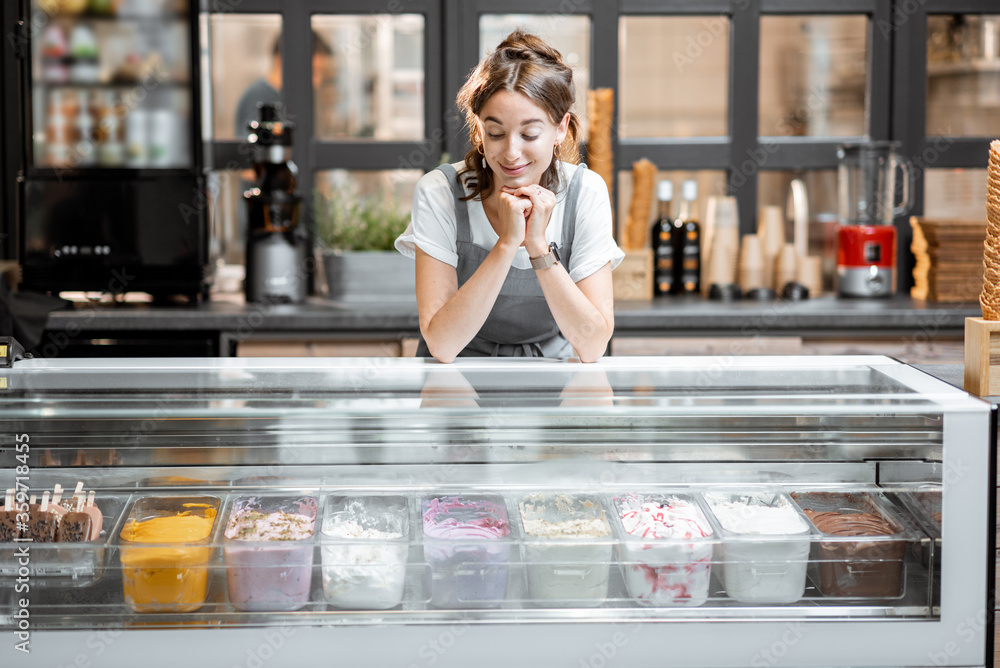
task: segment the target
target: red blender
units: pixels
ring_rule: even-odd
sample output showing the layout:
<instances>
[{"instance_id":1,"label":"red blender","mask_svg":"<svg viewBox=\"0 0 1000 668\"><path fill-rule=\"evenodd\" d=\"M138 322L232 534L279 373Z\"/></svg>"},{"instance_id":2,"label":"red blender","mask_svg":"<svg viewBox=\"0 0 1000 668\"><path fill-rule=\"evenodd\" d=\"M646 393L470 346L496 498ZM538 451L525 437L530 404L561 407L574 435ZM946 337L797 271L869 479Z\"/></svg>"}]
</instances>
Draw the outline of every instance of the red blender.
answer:
<instances>
[{"instance_id":1,"label":"red blender","mask_svg":"<svg viewBox=\"0 0 1000 668\"><path fill-rule=\"evenodd\" d=\"M894 294L896 289L896 270L897 234L893 222L894 218L905 214L911 206L912 176L908 165L901 161L896 151L899 142L879 141L863 144L838 146L838 251L837 255L838 295L848 297L885 297ZM896 206L897 171L902 174L902 203Z\"/></svg>"}]
</instances>

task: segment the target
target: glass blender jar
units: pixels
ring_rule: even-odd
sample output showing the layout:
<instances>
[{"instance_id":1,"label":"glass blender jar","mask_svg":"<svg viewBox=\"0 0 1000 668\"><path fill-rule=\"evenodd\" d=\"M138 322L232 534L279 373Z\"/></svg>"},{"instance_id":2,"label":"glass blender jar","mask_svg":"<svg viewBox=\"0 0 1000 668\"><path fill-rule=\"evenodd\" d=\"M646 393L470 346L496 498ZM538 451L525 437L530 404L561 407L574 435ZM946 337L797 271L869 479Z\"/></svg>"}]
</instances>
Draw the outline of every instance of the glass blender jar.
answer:
<instances>
[{"instance_id":1,"label":"glass blender jar","mask_svg":"<svg viewBox=\"0 0 1000 668\"><path fill-rule=\"evenodd\" d=\"M838 146L838 246L837 257L838 295L848 297L882 297L894 294L896 287L896 269L897 237L894 218L905 214L911 208L912 174L910 168L897 154L898 142L876 141L868 143ZM897 173L901 174L902 202L896 205Z\"/></svg>"}]
</instances>

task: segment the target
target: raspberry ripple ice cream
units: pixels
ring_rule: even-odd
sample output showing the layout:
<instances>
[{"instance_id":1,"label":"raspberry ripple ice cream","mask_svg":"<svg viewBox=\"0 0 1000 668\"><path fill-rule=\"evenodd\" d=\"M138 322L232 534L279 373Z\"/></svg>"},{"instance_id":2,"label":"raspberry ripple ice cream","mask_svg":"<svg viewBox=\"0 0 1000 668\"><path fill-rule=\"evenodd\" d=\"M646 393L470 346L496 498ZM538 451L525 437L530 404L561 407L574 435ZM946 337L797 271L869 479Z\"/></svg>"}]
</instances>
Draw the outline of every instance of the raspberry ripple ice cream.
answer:
<instances>
[{"instance_id":1,"label":"raspberry ripple ice cream","mask_svg":"<svg viewBox=\"0 0 1000 668\"><path fill-rule=\"evenodd\" d=\"M527 564L528 596L536 605L567 607L594 607L602 604L607 598L610 564L612 554L611 529L601 502L594 497L560 492L552 494L528 494L521 499L518 505L524 533L524 557Z\"/></svg>"},{"instance_id":2,"label":"raspberry ripple ice cream","mask_svg":"<svg viewBox=\"0 0 1000 668\"><path fill-rule=\"evenodd\" d=\"M229 602L237 609L243 611L287 611L300 609L309 601L313 561L313 537L317 508L316 498L311 497L291 498L287 497L237 498L232 507L225 532L225 556Z\"/></svg>"},{"instance_id":3,"label":"raspberry ripple ice cream","mask_svg":"<svg viewBox=\"0 0 1000 668\"><path fill-rule=\"evenodd\" d=\"M703 496L723 530L723 577L727 595L740 602L778 604L795 602L803 596L810 548L810 529L805 519L800 515L786 495L771 492L735 493L707 493Z\"/></svg>"},{"instance_id":4,"label":"raspberry ripple ice cream","mask_svg":"<svg viewBox=\"0 0 1000 668\"><path fill-rule=\"evenodd\" d=\"M707 602L713 549L713 530L697 503L689 496L672 494L648 495L631 494L614 499L626 538L620 546L620 557L628 591L638 604L649 606L697 606Z\"/></svg>"},{"instance_id":5,"label":"raspberry ripple ice cream","mask_svg":"<svg viewBox=\"0 0 1000 668\"><path fill-rule=\"evenodd\" d=\"M476 495L463 494L426 497L422 500L422 519L424 542L424 556L429 566L430 578L429 584L431 605L440 608L479 608L499 606L505 599L510 551L509 537L511 530L503 497L488 494Z\"/></svg>"},{"instance_id":6,"label":"raspberry ripple ice cream","mask_svg":"<svg viewBox=\"0 0 1000 668\"><path fill-rule=\"evenodd\" d=\"M345 609L370 609L381 610L395 607L402 602L409 546L408 541L409 528L406 498L401 496L361 496L357 497L331 497L328 501L323 523L322 572L324 592L327 601L335 607Z\"/></svg>"}]
</instances>

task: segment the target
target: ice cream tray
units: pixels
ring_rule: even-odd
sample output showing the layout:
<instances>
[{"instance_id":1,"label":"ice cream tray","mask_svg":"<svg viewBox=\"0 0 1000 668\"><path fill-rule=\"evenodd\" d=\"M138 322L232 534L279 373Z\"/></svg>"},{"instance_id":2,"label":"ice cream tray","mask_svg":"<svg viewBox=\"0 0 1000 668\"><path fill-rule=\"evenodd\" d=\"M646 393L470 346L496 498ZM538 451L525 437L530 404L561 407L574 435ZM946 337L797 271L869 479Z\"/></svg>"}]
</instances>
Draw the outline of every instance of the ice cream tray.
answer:
<instances>
[{"instance_id":1,"label":"ice cream tray","mask_svg":"<svg viewBox=\"0 0 1000 668\"><path fill-rule=\"evenodd\" d=\"M106 518L100 540L91 545L33 545L34 574L56 586L75 587L101 582L109 598L133 613L341 611L630 607L665 608L810 604L847 605L905 597L909 575L926 577L926 568L904 550L929 538L903 507L889 503L877 488L826 489L750 487L737 489L697 487L602 490L502 488L276 489L203 490L181 493L147 489L96 498ZM885 536L835 536L822 532L802 509L837 497L836 509L871 510L888 518L894 532ZM1 543L3 578L15 577L13 545ZM856 503L848 509L843 497Z\"/></svg>"},{"instance_id":2,"label":"ice cream tray","mask_svg":"<svg viewBox=\"0 0 1000 668\"><path fill-rule=\"evenodd\" d=\"M108 546L116 532L130 497L129 493L97 494L93 502L103 516L99 533L96 537L79 542L37 542L24 539L0 543L0 583L27 578L32 586L47 587L84 587L95 583L102 577L105 567ZM37 519L33 511L27 526Z\"/></svg>"}]
</instances>

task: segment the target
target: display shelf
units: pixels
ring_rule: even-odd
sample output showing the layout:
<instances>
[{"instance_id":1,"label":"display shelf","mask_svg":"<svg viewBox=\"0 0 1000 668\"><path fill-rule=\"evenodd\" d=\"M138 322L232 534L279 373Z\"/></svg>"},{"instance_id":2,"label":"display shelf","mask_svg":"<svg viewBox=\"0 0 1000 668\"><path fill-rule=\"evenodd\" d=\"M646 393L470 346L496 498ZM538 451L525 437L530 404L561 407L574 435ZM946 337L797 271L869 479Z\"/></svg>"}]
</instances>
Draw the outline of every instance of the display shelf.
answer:
<instances>
[{"instance_id":1,"label":"display shelf","mask_svg":"<svg viewBox=\"0 0 1000 668\"><path fill-rule=\"evenodd\" d=\"M194 627L257 625L263 619L280 619L282 624L431 624L457 618L473 623L567 622L577 620L636 619L650 621L690 620L819 619L936 619L940 615L931 608L931 597L940 585L921 554L934 549L927 534L911 532L900 538L903 549L899 554L827 559L806 556L772 563L771 568L801 567L804 578L793 601L770 605L730 598L724 575L728 568L753 569L767 565L725 556L727 545L781 546L782 538L760 537L730 540L710 512L705 515L715 532L703 541L709 552L705 599L690 605L681 599L650 606L642 604L626 581L630 567L644 567L644 550L622 551L629 541L612 509L617 495L597 485L584 494L595 501L612 529L606 537L574 540L576 547L601 552L597 558L559 557L554 570L537 556L547 549L566 549L566 541L531 537L519 527L500 543L509 551L501 597L464 608L434 604L433 589L436 580L423 548L437 544L421 534L420 500L450 494L492 495L504 502L513 527L520 526L517 501L530 494L571 494L576 492L533 485L519 488L471 485L465 487L452 483L446 488L400 488L385 484L378 488L283 488L234 491L220 487L144 488L130 492L99 490L107 528L94 545L33 544L29 582L37 591L31 608L36 629L79 629L114 626L167 627L179 621ZM408 500L408 524L415 529L403 541L336 538L326 534L329 506L317 517L315 534L301 543L311 555L306 569L309 595L290 610L241 611L231 598L228 549L262 545L228 540L223 535L236 499L276 496L317 498L323 508L331 499L388 494ZM185 580L198 570L208 585L203 597L182 612L135 610L124 593L125 571L146 552L158 557L165 543L145 547L122 538L127 518L143 516L139 508L167 500L202 502L206 499L218 504L219 513L206 540L170 545L171 553L201 552L202 562L180 568ZM347 571L347 587L364 587L365 559L397 544L404 548L402 570L406 571L399 603L375 611L356 601L343 607L323 587L329 572ZM849 571L871 565L898 569L902 583L898 593L884 596L832 595L824 590L815 566L831 561ZM570 591L589 577L580 570L597 570L599 592L591 599L540 599L529 587L533 577L565 577ZM692 499L732 489L722 485L655 486L622 482L609 489L640 489L651 495L689 495ZM51 568L54 553L66 564L93 558L99 555L83 578L72 578ZM816 491L816 485L770 484L753 487L762 493ZM300 566L284 564L264 564L261 577L285 577ZM830 493L877 493L876 486L829 485L821 488ZM328 553L343 548L369 550L347 565ZM816 548L832 539L812 530L804 536L805 544ZM14 583L17 573L2 571L0 583ZM925 488L893 489L893 496L915 493ZM18 545L6 543L0 549L12 554ZM87 616L72 614L81 606L87 607ZM469 542L458 541L459 550L471 549ZM852 545L862 539L834 538ZM123 551L132 551L129 561L123 560Z\"/></svg>"},{"instance_id":2,"label":"display shelf","mask_svg":"<svg viewBox=\"0 0 1000 668\"><path fill-rule=\"evenodd\" d=\"M30 441L30 486L35 493L81 481L101 499L125 499L107 513L99 576L80 586L45 586L46 571L35 572L30 607L32 628L47 657L62 662L80 633L118 633L107 665L127 665L130 651L154 632L176 637L203 661L224 662L249 632L293 633L306 647L283 650L288 661L335 638L345 657L368 654L367 665L407 665L429 639L460 629L464 643L485 640L510 649L532 637L538 660L552 666L558 653L631 629L621 665L652 665L658 647L700 643L707 652L679 651L676 661L687 666L742 666L790 629L802 630L786 653L767 665L986 665L986 632L971 627L949 654L955 626L986 608L991 487L991 406L905 365L880 357L810 358L615 358L588 365L556 360L461 360L450 366L417 359L28 360L0 373L7 382L0 403L1 486L14 485L14 436ZM273 496L316 500L312 534L261 545L224 534L232 510ZM141 543L134 536L158 498L170 499L172 517L194 498L209 498L219 508L206 534L175 542ZM656 539L627 528L623 508L640 509L642 499ZM835 512L837 522L863 524L862 535L839 534L809 513ZM676 535L655 517L666 508L674 527L681 517L694 518L700 535ZM4 625L13 627L18 604L3 586ZM458 649L438 657L442 665L468 665L470 654ZM484 663L501 666L511 656L501 648ZM755 524L761 516L781 525L774 533ZM215 639L209 650L196 641L208 628ZM93 548L55 545L56 554ZM710 643L724 629L730 643Z\"/></svg>"}]
</instances>

